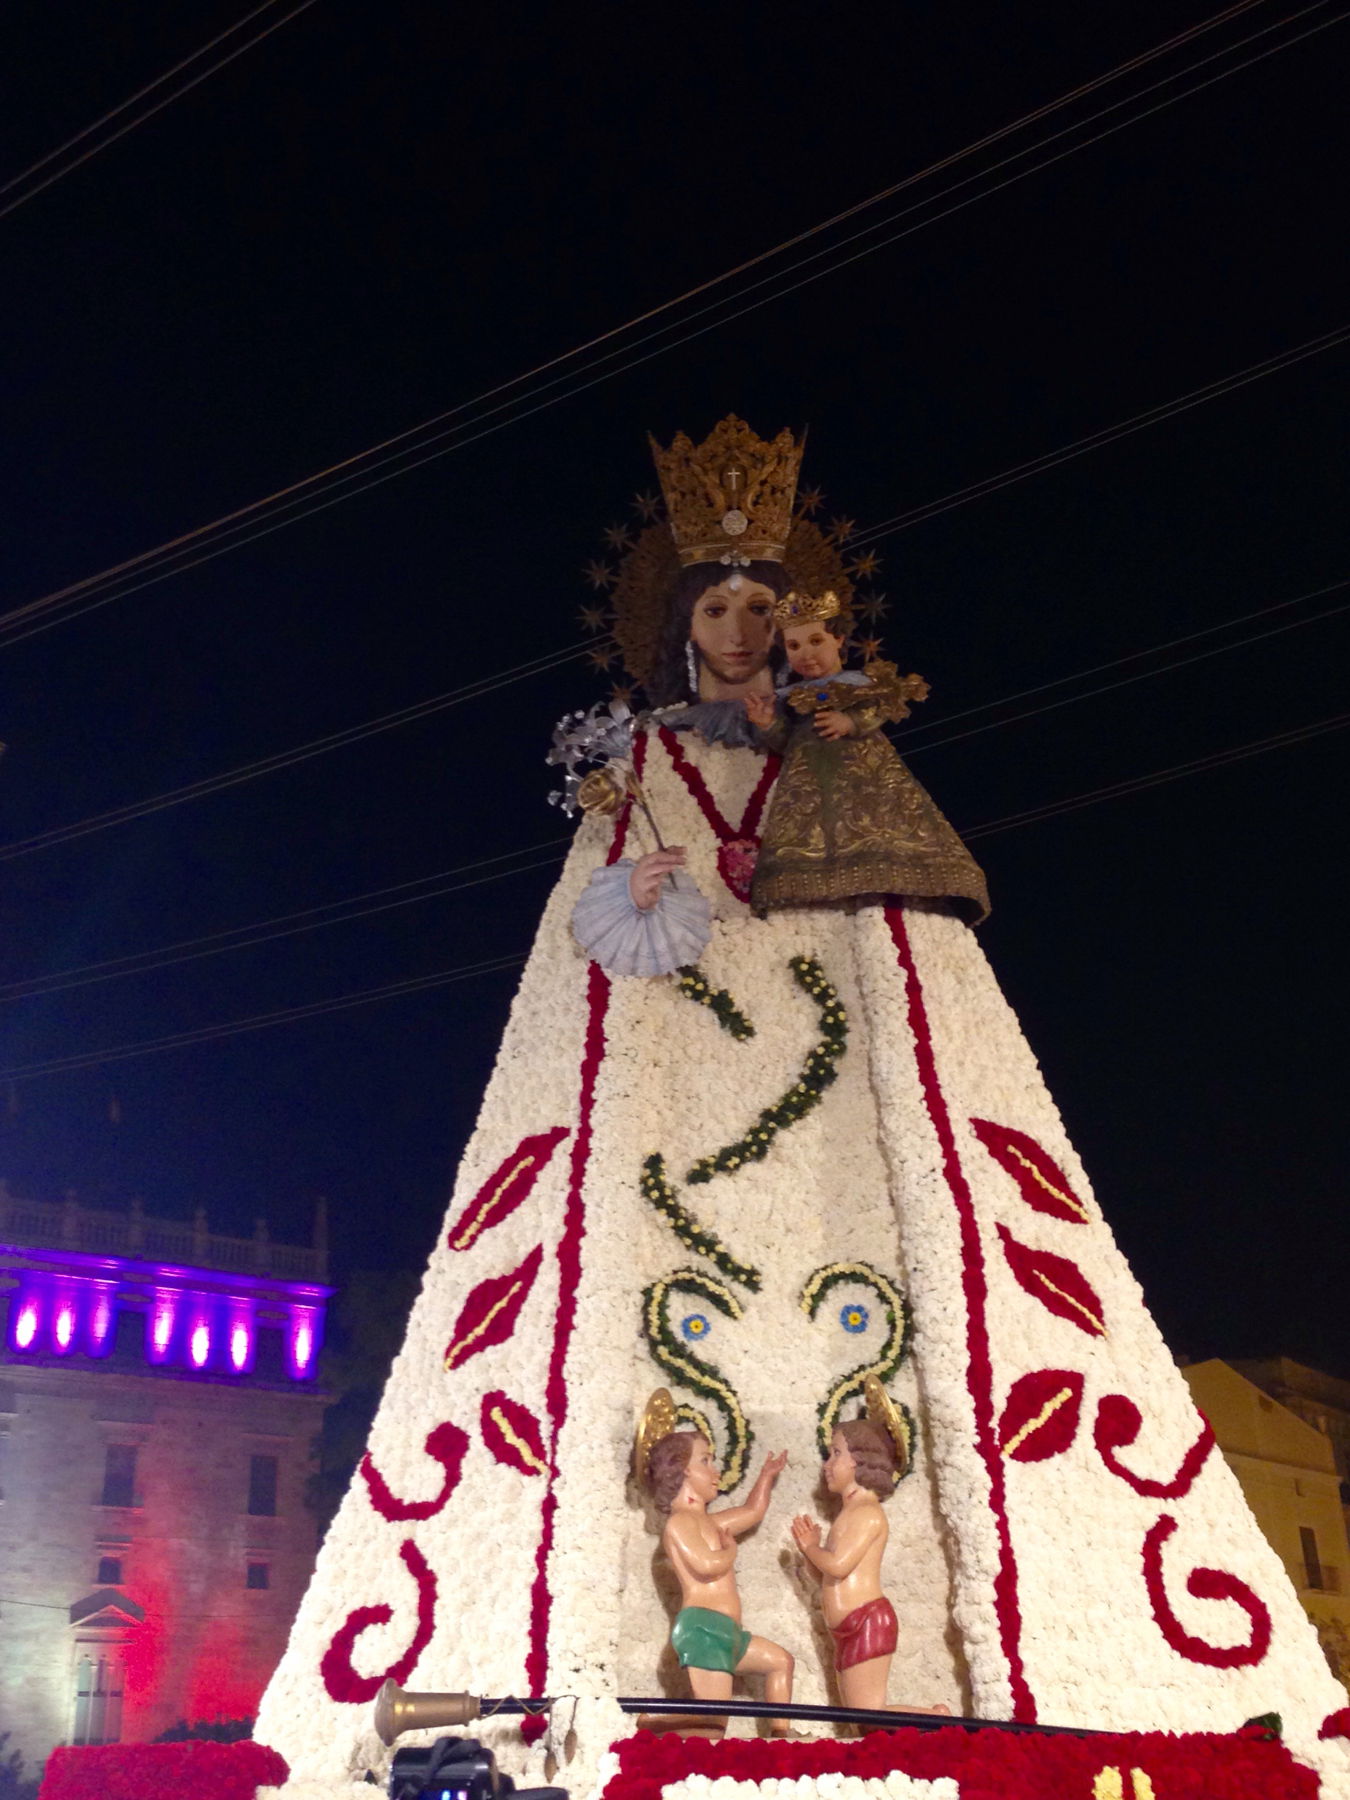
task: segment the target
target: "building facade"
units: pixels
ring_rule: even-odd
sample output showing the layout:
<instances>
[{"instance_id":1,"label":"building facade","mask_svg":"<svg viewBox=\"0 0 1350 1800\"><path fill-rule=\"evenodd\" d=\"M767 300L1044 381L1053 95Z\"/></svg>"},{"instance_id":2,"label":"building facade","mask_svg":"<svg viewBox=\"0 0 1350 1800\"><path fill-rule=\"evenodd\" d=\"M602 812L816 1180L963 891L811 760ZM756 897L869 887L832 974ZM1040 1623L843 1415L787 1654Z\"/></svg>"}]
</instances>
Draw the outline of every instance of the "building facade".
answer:
<instances>
[{"instance_id":1,"label":"building facade","mask_svg":"<svg viewBox=\"0 0 1350 1800\"><path fill-rule=\"evenodd\" d=\"M146 1740L183 1718L250 1717L279 1656L313 1564L317 1535L305 1492L326 1399L314 1382L328 1296L322 1225L315 1246L274 1245L261 1225L251 1240L213 1236L200 1212L193 1225L15 1198L0 1184L0 1633L0 1727L31 1764L57 1744Z\"/></svg>"},{"instance_id":2,"label":"building facade","mask_svg":"<svg viewBox=\"0 0 1350 1800\"><path fill-rule=\"evenodd\" d=\"M1350 1554L1336 1446L1324 1423L1278 1400L1239 1366L1215 1359L1182 1368L1198 1407L1210 1421L1220 1450L1236 1474L1261 1531L1283 1560L1306 1613L1314 1624L1334 1673L1343 1683L1350 1679Z\"/></svg>"}]
</instances>

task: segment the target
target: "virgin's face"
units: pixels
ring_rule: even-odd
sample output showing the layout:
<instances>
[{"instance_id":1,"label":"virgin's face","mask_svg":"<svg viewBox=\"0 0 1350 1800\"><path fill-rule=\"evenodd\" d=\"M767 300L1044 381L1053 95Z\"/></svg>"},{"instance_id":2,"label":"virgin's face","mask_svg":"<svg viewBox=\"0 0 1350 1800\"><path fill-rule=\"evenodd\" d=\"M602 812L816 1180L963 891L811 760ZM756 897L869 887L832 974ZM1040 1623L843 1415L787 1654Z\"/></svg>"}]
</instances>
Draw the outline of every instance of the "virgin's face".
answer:
<instances>
[{"instance_id":1,"label":"virgin's face","mask_svg":"<svg viewBox=\"0 0 1350 1800\"><path fill-rule=\"evenodd\" d=\"M845 1495L855 1484L856 1462L842 1433L837 1431L832 1434L830 1455L825 1459L824 1468L825 1483L829 1492L836 1495Z\"/></svg>"},{"instance_id":2,"label":"virgin's face","mask_svg":"<svg viewBox=\"0 0 1350 1800\"><path fill-rule=\"evenodd\" d=\"M719 1475L711 1447L701 1436L693 1447L686 1470L686 1485L696 1498L707 1504L717 1498Z\"/></svg>"},{"instance_id":3,"label":"virgin's face","mask_svg":"<svg viewBox=\"0 0 1350 1800\"><path fill-rule=\"evenodd\" d=\"M704 699L733 698L746 691L767 668L772 643L774 594L763 584L734 573L715 586L705 590L695 605L689 633L701 656L700 693Z\"/></svg>"}]
</instances>

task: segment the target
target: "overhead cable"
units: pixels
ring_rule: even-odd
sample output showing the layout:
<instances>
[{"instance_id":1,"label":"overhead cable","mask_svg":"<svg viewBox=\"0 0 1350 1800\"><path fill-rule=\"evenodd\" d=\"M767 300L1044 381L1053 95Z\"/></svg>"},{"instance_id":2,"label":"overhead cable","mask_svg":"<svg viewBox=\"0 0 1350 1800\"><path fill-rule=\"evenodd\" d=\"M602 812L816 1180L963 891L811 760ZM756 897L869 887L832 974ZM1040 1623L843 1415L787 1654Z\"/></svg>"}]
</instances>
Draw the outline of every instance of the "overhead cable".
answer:
<instances>
[{"instance_id":1,"label":"overhead cable","mask_svg":"<svg viewBox=\"0 0 1350 1800\"><path fill-rule=\"evenodd\" d=\"M267 0L261 5L115 107L0 186L0 219L12 212L179 99L314 4L316 0L301 0L291 10L160 98L91 144L87 142L139 103L155 94L210 52L282 2Z\"/></svg>"},{"instance_id":2,"label":"overhead cable","mask_svg":"<svg viewBox=\"0 0 1350 1800\"><path fill-rule=\"evenodd\" d=\"M857 532L848 539L848 550L857 550L944 512L984 496L1226 394L1350 340L1350 324L1343 324L1328 332L1184 394L1058 448Z\"/></svg>"},{"instance_id":3,"label":"overhead cable","mask_svg":"<svg viewBox=\"0 0 1350 1800\"><path fill-rule=\"evenodd\" d=\"M965 157L1159 56L1201 33L1250 9L1245 5L1230 9L1048 105L714 279L522 375L315 474L83 580L70 584L0 616L0 628L12 643L181 572L512 425L810 283L1073 154L1350 16L1345 11L1294 34L1074 144L844 258L834 244L719 300L531 389L528 384L546 371L576 362L592 349L686 303ZM1121 108L1133 106L1142 95L1134 95L1053 134L897 213L888 215L842 241L849 244L973 184L987 183L990 174ZM1319 0L1141 90L1147 95L1256 40L1324 9L1330 0ZM745 296L821 259L827 265L742 306L735 304ZM629 351L669 332L681 333L670 342L636 357ZM729 306L734 309L695 330L684 329L690 320ZM440 431L444 422L464 414L475 415ZM560 386L565 390L542 400L536 397ZM485 403L504 393L509 397L490 407Z\"/></svg>"},{"instance_id":4,"label":"overhead cable","mask_svg":"<svg viewBox=\"0 0 1350 1800\"><path fill-rule=\"evenodd\" d=\"M1010 715L912 747L906 738L905 754L907 758L1017 722L1166 673L1343 613L1350 609L1350 601L1172 661L1158 668L1140 672ZM1282 605L1288 607L1329 592L1345 589L1350 583L1348 578Z\"/></svg>"},{"instance_id":5,"label":"overhead cable","mask_svg":"<svg viewBox=\"0 0 1350 1800\"><path fill-rule=\"evenodd\" d=\"M91 985L261 945L271 941L366 918L561 863L564 853L556 847L573 841L570 833L521 849L317 906L148 950L0 985L0 1004ZM540 849L552 849L552 854L521 863ZM473 875L472 879L450 879L493 867L494 873Z\"/></svg>"},{"instance_id":6,"label":"overhead cable","mask_svg":"<svg viewBox=\"0 0 1350 1800\"><path fill-rule=\"evenodd\" d=\"M318 756L439 713L545 671L592 655L599 640L581 648L547 655L292 748L198 781L0 846L0 861L6 861L65 843L224 790L295 765Z\"/></svg>"},{"instance_id":7,"label":"overhead cable","mask_svg":"<svg viewBox=\"0 0 1350 1800\"><path fill-rule=\"evenodd\" d=\"M115 1047L0 1069L0 1081L13 1081L60 1073L206 1042L443 986L469 977L524 965L525 952L462 966L321 1001ZM1242 745L961 830L964 839L973 840L1014 829L1241 761L1273 750L1290 747L1350 726L1350 713L1343 713Z\"/></svg>"}]
</instances>

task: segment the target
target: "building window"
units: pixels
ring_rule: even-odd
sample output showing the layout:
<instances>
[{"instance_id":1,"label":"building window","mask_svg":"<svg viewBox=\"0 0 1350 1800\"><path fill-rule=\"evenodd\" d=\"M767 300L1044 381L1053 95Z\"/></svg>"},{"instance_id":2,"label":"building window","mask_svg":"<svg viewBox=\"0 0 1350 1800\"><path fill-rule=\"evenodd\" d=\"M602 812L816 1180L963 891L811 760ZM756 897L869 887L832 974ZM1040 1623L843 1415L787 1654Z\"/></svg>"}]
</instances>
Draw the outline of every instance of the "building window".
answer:
<instances>
[{"instance_id":1,"label":"building window","mask_svg":"<svg viewBox=\"0 0 1350 1800\"><path fill-rule=\"evenodd\" d=\"M99 1558L96 1578L99 1584L107 1586L120 1585L122 1581L122 1562L120 1558L108 1556Z\"/></svg>"},{"instance_id":2,"label":"building window","mask_svg":"<svg viewBox=\"0 0 1350 1800\"><path fill-rule=\"evenodd\" d=\"M256 1516L274 1516L277 1511L277 1492L278 1458L271 1455L251 1455L250 1466L248 1501L248 1514Z\"/></svg>"},{"instance_id":3,"label":"building window","mask_svg":"<svg viewBox=\"0 0 1350 1800\"><path fill-rule=\"evenodd\" d=\"M131 1507L135 1505L135 1482L137 1451L135 1445L111 1444L106 1447L104 1480L101 1501L103 1506Z\"/></svg>"},{"instance_id":4,"label":"building window","mask_svg":"<svg viewBox=\"0 0 1350 1800\"><path fill-rule=\"evenodd\" d=\"M1300 1527L1300 1539L1306 1579L1304 1585L1311 1590L1320 1590L1324 1587L1323 1572L1317 1542L1315 1530L1309 1527Z\"/></svg>"},{"instance_id":5,"label":"building window","mask_svg":"<svg viewBox=\"0 0 1350 1800\"><path fill-rule=\"evenodd\" d=\"M96 1654L83 1657L78 1666L76 1678L75 1715L71 1742L76 1745L100 1745L120 1742L121 1731L123 1683L120 1663L111 1655Z\"/></svg>"},{"instance_id":6,"label":"building window","mask_svg":"<svg viewBox=\"0 0 1350 1800\"><path fill-rule=\"evenodd\" d=\"M246 1581L246 1588L254 1590L267 1590L270 1586L270 1567L268 1563L251 1561L247 1564Z\"/></svg>"}]
</instances>

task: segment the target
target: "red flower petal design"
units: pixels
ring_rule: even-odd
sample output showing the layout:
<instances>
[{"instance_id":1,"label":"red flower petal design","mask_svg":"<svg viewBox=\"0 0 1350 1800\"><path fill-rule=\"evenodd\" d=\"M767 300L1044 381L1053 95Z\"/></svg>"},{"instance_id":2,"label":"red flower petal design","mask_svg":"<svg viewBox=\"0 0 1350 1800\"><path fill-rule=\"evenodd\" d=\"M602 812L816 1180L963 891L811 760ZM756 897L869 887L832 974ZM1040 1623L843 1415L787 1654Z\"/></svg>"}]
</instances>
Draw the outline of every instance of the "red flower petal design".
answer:
<instances>
[{"instance_id":1,"label":"red flower petal design","mask_svg":"<svg viewBox=\"0 0 1350 1800\"><path fill-rule=\"evenodd\" d=\"M436 1579L425 1559L412 1540L404 1540L399 1555L416 1582L418 1595L416 1631L407 1651L384 1671L371 1677L358 1674L350 1659L357 1639L371 1626L390 1622L394 1609L384 1603L355 1609L337 1631L321 1661L320 1670L328 1695L338 1703L359 1704L372 1700L386 1678L402 1685L407 1681L432 1636L437 1595Z\"/></svg>"},{"instance_id":2,"label":"red flower petal design","mask_svg":"<svg viewBox=\"0 0 1350 1800\"><path fill-rule=\"evenodd\" d=\"M1197 1599L1233 1601L1246 1613L1252 1630L1246 1643L1217 1647L1187 1632L1172 1610L1166 1594L1162 1570L1162 1548L1178 1525L1174 1518L1164 1513L1149 1531L1143 1545L1144 1576L1154 1617L1170 1647L1188 1660L1211 1667L1228 1668L1252 1666L1262 1661L1269 1647L1272 1627L1268 1609L1248 1586L1233 1574L1204 1566L1193 1568L1186 1581L1187 1592Z\"/></svg>"},{"instance_id":3,"label":"red flower petal design","mask_svg":"<svg viewBox=\"0 0 1350 1800\"><path fill-rule=\"evenodd\" d=\"M436 1515L445 1505L459 1482L463 1458L469 1443L468 1434L452 1422L446 1421L434 1428L425 1439L424 1450L443 1466L445 1473L439 1495L424 1501L403 1501L394 1495L367 1452L358 1467L366 1483L373 1508L387 1521L425 1520Z\"/></svg>"},{"instance_id":4,"label":"red flower petal design","mask_svg":"<svg viewBox=\"0 0 1350 1800\"><path fill-rule=\"evenodd\" d=\"M1104 1310L1096 1293L1074 1261L1045 1251L1033 1249L1020 1242L1000 1223L997 1228L1007 1262L1019 1284L1056 1316L1066 1319L1090 1336L1105 1337Z\"/></svg>"},{"instance_id":5,"label":"red flower petal design","mask_svg":"<svg viewBox=\"0 0 1350 1800\"><path fill-rule=\"evenodd\" d=\"M1116 1450L1134 1444L1141 1428L1142 1416L1136 1404L1124 1395L1112 1394L1103 1397L1099 1404L1094 1427L1094 1443L1107 1468L1141 1495L1152 1498L1179 1499L1187 1494L1213 1448L1214 1434L1208 1422L1202 1418L1202 1428L1195 1442L1185 1456L1175 1477L1166 1481L1141 1477L1122 1464L1114 1454Z\"/></svg>"},{"instance_id":6,"label":"red flower petal design","mask_svg":"<svg viewBox=\"0 0 1350 1800\"><path fill-rule=\"evenodd\" d=\"M569 1127L555 1126L548 1131L525 1137L485 1182L448 1230L446 1247L456 1251L466 1251L485 1232L502 1222L528 1196L559 1142L569 1134Z\"/></svg>"},{"instance_id":7,"label":"red flower petal design","mask_svg":"<svg viewBox=\"0 0 1350 1800\"><path fill-rule=\"evenodd\" d=\"M1085 1204L1077 1197L1064 1173L1036 1141L1024 1132L978 1118L970 1118L971 1128L993 1158L1016 1182L1023 1199L1035 1210L1077 1224L1089 1224L1091 1216Z\"/></svg>"},{"instance_id":8,"label":"red flower petal design","mask_svg":"<svg viewBox=\"0 0 1350 1800\"><path fill-rule=\"evenodd\" d=\"M744 837L730 840L719 844L716 861L719 874L732 893L744 903L749 904L752 878L759 854L760 842L759 837Z\"/></svg>"},{"instance_id":9,"label":"red flower petal design","mask_svg":"<svg viewBox=\"0 0 1350 1800\"><path fill-rule=\"evenodd\" d=\"M1074 1441L1078 1428L1085 1378L1080 1372L1058 1369L1032 1371L1015 1381L1004 1407L998 1433L1002 1456L1021 1462L1039 1462L1066 1451Z\"/></svg>"},{"instance_id":10,"label":"red flower petal design","mask_svg":"<svg viewBox=\"0 0 1350 1800\"><path fill-rule=\"evenodd\" d=\"M496 1460L527 1475L537 1476L549 1474L550 1463L539 1421L530 1410L500 1390L495 1390L484 1395L481 1406L481 1428L485 1444Z\"/></svg>"},{"instance_id":11,"label":"red flower petal design","mask_svg":"<svg viewBox=\"0 0 1350 1800\"><path fill-rule=\"evenodd\" d=\"M445 1353L445 1368L453 1371L474 1355L509 1338L537 1275L542 1259L542 1245L536 1245L518 1267L505 1276L488 1278L474 1288L464 1303Z\"/></svg>"},{"instance_id":12,"label":"red flower petal design","mask_svg":"<svg viewBox=\"0 0 1350 1800\"><path fill-rule=\"evenodd\" d=\"M1350 1707L1336 1710L1324 1720L1318 1734L1320 1740L1350 1737Z\"/></svg>"}]
</instances>

